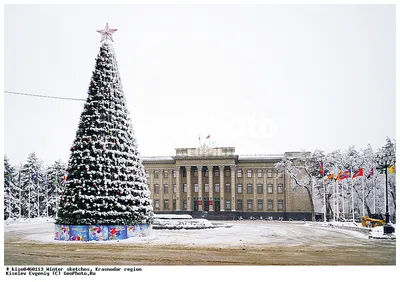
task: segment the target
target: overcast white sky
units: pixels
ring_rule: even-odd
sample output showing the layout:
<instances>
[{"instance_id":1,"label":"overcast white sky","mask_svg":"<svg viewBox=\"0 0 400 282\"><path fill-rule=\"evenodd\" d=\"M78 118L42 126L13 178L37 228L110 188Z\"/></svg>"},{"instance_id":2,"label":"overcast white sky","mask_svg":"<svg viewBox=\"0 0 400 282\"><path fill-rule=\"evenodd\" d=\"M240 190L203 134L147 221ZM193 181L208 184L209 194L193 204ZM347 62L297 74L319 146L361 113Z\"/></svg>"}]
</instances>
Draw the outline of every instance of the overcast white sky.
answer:
<instances>
[{"instance_id":1,"label":"overcast white sky","mask_svg":"<svg viewBox=\"0 0 400 282\"><path fill-rule=\"evenodd\" d=\"M369 143L376 149L384 144L386 135L395 139L395 34L395 5L387 5L120 5L35 5L7 5L4 11L4 90L9 91L86 99L88 87L99 48L101 36L96 30L104 28L106 22L118 31L112 35L124 91L142 156L174 155L177 147L197 147L199 134L203 140L209 133L216 146L233 146L238 154L269 154L290 151L321 149L327 151L349 148L350 144L362 149ZM68 160L70 147L74 139L84 102L47 99L13 95L4 93L4 152L14 165L23 162L32 151L48 165L57 159Z\"/></svg>"}]
</instances>

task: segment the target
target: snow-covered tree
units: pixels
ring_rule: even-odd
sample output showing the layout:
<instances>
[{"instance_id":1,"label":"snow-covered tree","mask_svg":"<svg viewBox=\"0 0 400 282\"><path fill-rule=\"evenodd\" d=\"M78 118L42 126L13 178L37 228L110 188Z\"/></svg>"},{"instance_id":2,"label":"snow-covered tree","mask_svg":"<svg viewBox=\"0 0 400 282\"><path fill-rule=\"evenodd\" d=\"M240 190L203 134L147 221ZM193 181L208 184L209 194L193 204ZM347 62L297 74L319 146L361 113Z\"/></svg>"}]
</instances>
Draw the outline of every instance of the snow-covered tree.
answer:
<instances>
[{"instance_id":1,"label":"snow-covered tree","mask_svg":"<svg viewBox=\"0 0 400 282\"><path fill-rule=\"evenodd\" d=\"M88 91L88 96L80 120L75 140L71 148L71 153L68 165L66 186L62 193L58 215L57 224L121 224L125 225L143 223L152 223L153 219L151 200L144 169L138 149L124 95L113 46L106 42L101 45Z\"/></svg>"},{"instance_id":2,"label":"snow-covered tree","mask_svg":"<svg viewBox=\"0 0 400 282\"><path fill-rule=\"evenodd\" d=\"M67 167L66 163L62 162L61 160L57 160L56 162L47 168L46 173L46 182L45 187L46 187L44 199L47 207L46 213L50 216L55 216L57 212L58 208L58 200L61 193L61 188L64 184L63 178L66 173Z\"/></svg>"},{"instance_id":3,"label":"snow-covered tree","mask_svg":"<svg viewBox=\"0 0 400 282\"><path fill-rule=\"evenodd\" d=\"M40 193L41 169L42 164L37 157L35 153L31 153L28 157L26 162L23 166L21 172L21 180L20 180L22 192L22 216L30 218L39 216Z\"/></svg>"},{"instance_id":4,"label":"snow-covered tree","mask_svg":"<svg viewBox=\"0 0 400 282\"><path fill-rule=\"evenodd\" d=\"M312 216L312 220L315 220L315 211L314 196L315 198L314 189L314 185L318 182L320 178L319 171L319 166L324 157L324 153L320 150L317 150L312 153L308 152L301 152L289 155L285 155L280 162L276 163L275 167L281 171L285 171L293 181L296 186L305 189L309 198L310 203L311 207Z\"/></svg>"},{"instance_id":5,"label":"snow-covered tree","mask_svg":"<svg viewBox=\"0 0 400 282\"><path fill-rule=\"evenodd\" d=\"M4 155L4 219L10 218L14 218L18 216L18 211L17 213L19 198L16 198L17 194L18 188L15 184L15 180L16 172L14 167L10 163L9 159Z\"/></svg>"},{"instance_id":6,"label":"snow-covered tree","mask_svg":"<svg viewBox=\"0 0 400 282\"><path fill-rule=\"evenodd\" d=\"M388 183L388 193L389 197L388 202L389 210L389 214L395 214L396 210L396 184L395 173L389 173L389 171L387 171ZM383 147L378 150L379 153L388 154L395 156L396 150L396 142L395 140L388 137L386 139L386 143ZM381 187L384 192L386 188L386 186L385 179L384 179ZM382 176L382 178L386 176L384 170L381 170ZM391 163L395 164L395 158Z\"/></svg>"}]
</instances>

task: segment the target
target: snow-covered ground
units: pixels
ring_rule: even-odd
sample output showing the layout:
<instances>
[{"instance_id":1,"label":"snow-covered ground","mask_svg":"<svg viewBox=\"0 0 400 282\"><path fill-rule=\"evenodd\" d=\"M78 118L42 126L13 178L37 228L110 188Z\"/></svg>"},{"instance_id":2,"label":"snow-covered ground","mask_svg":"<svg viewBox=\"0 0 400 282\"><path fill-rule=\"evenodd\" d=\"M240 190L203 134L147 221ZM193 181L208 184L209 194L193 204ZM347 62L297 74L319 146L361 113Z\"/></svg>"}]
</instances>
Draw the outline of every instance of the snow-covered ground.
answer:
<instances>
[{"instance_id":1,"label":"snow-covered ground","mask_svg":"<svg viewBox=\"0 0 400 282\"><path fill-rule=\"evenodd\" d=\"M361 232L339 228L335 228L335 225L350 223L327 223L305 222L247 221L213 221L209 223L231 227L229 228L218 228L194 230L183 229L177 230L153 230L151 237L137 238L131 238L119 241L115 241L95 242L97 241L84 242L84 244L133 244L170 245L211 246L228 247L246 245L272 245L276 244L289 246L308 245L308 244L326 246L333 245L350 245L369 240L369 236L368 232ZM54 240L54 219L41 218L28 220L6 221L4 228L5 238L12 238L16 240L56 244L82 244L82 242L67 242ZM383 233L383 229L374 228L374 233L378 238L379 232Z\"/></svg>"}]
</instances>

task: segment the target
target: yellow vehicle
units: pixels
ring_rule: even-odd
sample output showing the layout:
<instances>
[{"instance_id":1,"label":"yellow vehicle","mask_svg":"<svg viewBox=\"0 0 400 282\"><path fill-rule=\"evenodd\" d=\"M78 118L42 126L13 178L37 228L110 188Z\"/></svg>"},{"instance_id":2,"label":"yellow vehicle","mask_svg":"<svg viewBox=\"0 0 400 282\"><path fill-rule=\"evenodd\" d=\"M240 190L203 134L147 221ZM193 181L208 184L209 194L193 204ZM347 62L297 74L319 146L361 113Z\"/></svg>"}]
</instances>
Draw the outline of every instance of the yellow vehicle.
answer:
<instances>
[{"instance_id":1,"label":"yellow vehicle","mask_svg":"<svg viewBox=\"0 0 400 282\"><path fill-rule=\"evenodd\" d=\"M383 226L385 224L385 220L379 219L371 218L367 216L363 216L362 219L362 226L365 227L370 227Z\"/></svg>"}]
</instances>

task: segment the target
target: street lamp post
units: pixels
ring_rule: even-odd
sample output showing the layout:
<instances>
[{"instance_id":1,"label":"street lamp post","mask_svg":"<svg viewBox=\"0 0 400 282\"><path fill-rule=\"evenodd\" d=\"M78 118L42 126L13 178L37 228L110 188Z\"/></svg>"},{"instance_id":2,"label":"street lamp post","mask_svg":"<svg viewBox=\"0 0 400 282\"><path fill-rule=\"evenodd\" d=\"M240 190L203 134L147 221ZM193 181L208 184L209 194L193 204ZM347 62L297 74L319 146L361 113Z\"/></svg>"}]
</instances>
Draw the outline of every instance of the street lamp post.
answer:
<instances>
[{"instance_id":1,"label":"street lamp post","mask_svg":"<svg viewBox=\"0 0 400 282\"><path fill-rule=\"evenodd\" d=\"M384 232L384 234L391 234L395 231L394 230L393 226L389 224L390 218L389 214L388 201L388 178L387 171L389 167L395 163L395 157L394 153L388 152L381 152L377 154L376 159L377 165L378 163L377 169L381 169L379 170L385 169L386 184L385 197L386 201L385 210L386 208L385 215L385 225L383 226Z\"/></svg>"}]
</instances>

